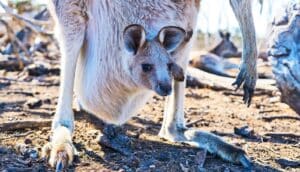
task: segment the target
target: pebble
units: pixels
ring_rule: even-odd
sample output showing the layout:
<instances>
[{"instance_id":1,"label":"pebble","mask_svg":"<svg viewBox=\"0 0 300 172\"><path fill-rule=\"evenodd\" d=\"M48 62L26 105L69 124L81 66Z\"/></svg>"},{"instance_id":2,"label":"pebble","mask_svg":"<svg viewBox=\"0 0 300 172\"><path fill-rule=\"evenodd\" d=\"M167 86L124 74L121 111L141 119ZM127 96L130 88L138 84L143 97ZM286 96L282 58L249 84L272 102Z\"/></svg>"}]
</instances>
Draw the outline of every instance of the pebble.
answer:
<instances>
[{"instance_id":1,"label":"pebble","mask_svg":"<svg viewBox=\"0 0 300 172\"><path fill-rule=\"evenodd\" d=\"M156 168L156 166L154 165L150 165L149 168Z\"/></svg>"},{"instance_id":2,"label":"pebble","mask_svg":"<svg viewBox=\"0 0 300 172\"><path fill-rule=\"evenodd\" d=\"M39 107L43 105L41 104L43 104L41 99L33 98L32 98L28 100L25 105L29 108L32 109L38 108Z\"/></svg>"},{"instance_id":3,"label":"pebble","mask_svg":"<svg viewBox=\"0 0 300 172\"><path fill-rule=\"evenodd\" d=\"M32 144L32 140L28 138L27 137L24 141L24 142L26 145L31 144Z\"/></svg>"}]
</instances>

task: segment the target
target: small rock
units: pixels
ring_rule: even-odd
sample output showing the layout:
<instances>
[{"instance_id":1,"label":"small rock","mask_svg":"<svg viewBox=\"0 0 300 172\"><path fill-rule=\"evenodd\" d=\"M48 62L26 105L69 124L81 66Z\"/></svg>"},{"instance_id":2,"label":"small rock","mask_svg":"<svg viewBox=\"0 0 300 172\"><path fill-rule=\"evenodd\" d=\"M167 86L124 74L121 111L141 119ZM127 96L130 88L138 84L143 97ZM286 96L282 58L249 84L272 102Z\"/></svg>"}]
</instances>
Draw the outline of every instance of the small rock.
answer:
<instances>
[{"instance_id":1,"label":"small rock","mask_svg":"<svg viewBox=\"0 0 300 172\"><path fill-rule=\"evenodd\" d=\"M26 145L31 144L32 144L32 140L28 138L27 137L24 141L24 142Z\"/></svg>"},{"instance_id":2,"label":"small rock","mask_svg":"<svg viewBox=\"0 0 300 172\"><path fill-rule=\"evenodd\" d=\"M48 98L42 101L46 104L51 104L51 102L52 102L50 98Z\"/></svg>"},{"instance_id":3,"label":"small rock","mask_svg":"<svg viewBox=\"0 0 300 172\"><path fill-rule=\"evenodd\" d=\"M150 165L149 168L156 168L156 166L154 165Z\"/></svg>"},{"instance_id":4,"label":"small rock","mask_svg":"<svg viewBox=\"0 0 300 172\"><path fill-rule=\"evenodd\" d=\"M254 133L254 130L249 128L249 126L244 126L240 128L236 128L235 126L234 131L234 133L237 135L247 138L253 139L257 138Z\"/></svg>"},{"instance_id":5,"label":"small rock","mask_svg":"<svg viewBox=\"0 0 300 172\"><path fill-rule=\"evenodd\" d=\"M27 70L29 76L39 76L43 75L48 74L50 69L49 65L48 65L44 63L39 63L37 64L32 64L26 67L26 71Z\"/></svg>"},{"instance_id":6,"label":"small rock","mask_svg":"<svg viewBox=\"0 0 300 172\"><path fill-rule=\"evenodd\" d=\"M39 107L42 106L42 100L34 98L31 99L30 99L26 102L26 106L31 109L34 109Z\"/></svg>"}]
</instances>

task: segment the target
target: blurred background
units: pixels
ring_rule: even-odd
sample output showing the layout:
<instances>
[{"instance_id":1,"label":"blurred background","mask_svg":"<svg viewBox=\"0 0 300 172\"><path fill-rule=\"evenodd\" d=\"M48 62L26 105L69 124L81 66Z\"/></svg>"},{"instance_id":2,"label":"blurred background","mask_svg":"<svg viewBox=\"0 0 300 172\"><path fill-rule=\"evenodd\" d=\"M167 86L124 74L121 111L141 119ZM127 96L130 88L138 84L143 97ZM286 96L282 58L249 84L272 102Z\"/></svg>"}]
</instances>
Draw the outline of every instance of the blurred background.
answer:
<instances>
[{"instance_id":1,"label":"blurred background","mask_svg":"<svg viewBox=\"0 0 300 172\"><path fill-rule=\"evenodd\" d=\"M240 37L240 31L239 27L229 3L229 0L202 0L201 3L199 16L198 21L198 33L200 38L203 38L204 43L203 46L208 47L212 45L216 37L218 39L218 31L223 30L230 32L234 37ZM270 27L270 24L276 15L285 9L288 4L299 1L297 0L253 0L253 12L254 22L258 38L262 39L266 37L268 33L268 27ZM0 0L6 4L8 3L8 1L12 4L22 4L26 3L31 2L35 8L41 7L45 2L38 0ZM0 12L4 12L3 9L0 8ZM26 12L27 12L31 12L28 8Z\"/></svg>"},{"instance_id":2,"label":"blurred background","mask_svg":"<svg viewBox=\"0 0 300 172\"><path fill-rule=\"evenodd\" d=\"M198 21L198 25L199 31L198 33L199 37L199 43L198 47L211 48L214 44L220 40L218 32L221 30L230 32L233 37L235 41L239 42L241 36L239 27L236 19L230 5L229 0L202 0L200 10ZM258 43L259 48L265 48L265 44L261 45L261 40L267 37L270 31L271 24L275 16L285 10L288 4L298 1L296 0L252 0L253 2L252 10Z\"/></svg>"}]
</instances>

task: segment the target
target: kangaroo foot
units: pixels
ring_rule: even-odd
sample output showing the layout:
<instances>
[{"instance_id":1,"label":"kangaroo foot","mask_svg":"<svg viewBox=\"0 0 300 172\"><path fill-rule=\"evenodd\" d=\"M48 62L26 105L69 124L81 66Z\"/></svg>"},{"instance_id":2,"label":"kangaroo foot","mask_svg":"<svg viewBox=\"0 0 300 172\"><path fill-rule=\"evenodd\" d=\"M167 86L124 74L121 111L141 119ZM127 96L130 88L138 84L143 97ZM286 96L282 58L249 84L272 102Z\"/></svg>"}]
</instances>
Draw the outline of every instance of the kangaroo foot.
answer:
<instances>
[{"instance_id":1,"label":"kangaroo foot","mask_svg":"<svg viewBox=\"0 0 300 172\"><path fill-rule=\"evenodd\" d=\"M246 155L245 151L238 147L230 144L226 142L219 137L211 133L202 131L195 129L180 129L170 130L162 128L159 135L162 137L171 141L186 143L190 145L205 149L209 152L217 155L223 159L230 162L240 164L242 164L245 168L250 169L252 168L252 163L250 159Z\"/></svg>"},{"instance_id":2,"label":"kangaroo foot","mask_svg":"<svg viewBox=\"0 0 300 172\"><path fill-rule=\"evenodd\" d=\"M107 147L112 149L124 155L130 155L132 154L132 150L130 149L131 145L131 139L127 136L125 134L120 127L112 125L113 124L106 124L103 130L103 134L99 136L99 144L100 144Z\"/></svg>"},{"instance_id":3,"label":"kangaroo foot","mask_svg":"<svg viewBox=\"0 0 300 172\"><path fill-rule=\"evenodd\" d=\"M53 136L50 142L43 146L42 156L50 160L48 161L51 166L56 168L56 172L60 172L62 171L70 165L72 164L74 155L76 154L76 150L72 143L71 133L70 130L65 127L61 126L54 130Z\"/></svg>"}]
</instances>

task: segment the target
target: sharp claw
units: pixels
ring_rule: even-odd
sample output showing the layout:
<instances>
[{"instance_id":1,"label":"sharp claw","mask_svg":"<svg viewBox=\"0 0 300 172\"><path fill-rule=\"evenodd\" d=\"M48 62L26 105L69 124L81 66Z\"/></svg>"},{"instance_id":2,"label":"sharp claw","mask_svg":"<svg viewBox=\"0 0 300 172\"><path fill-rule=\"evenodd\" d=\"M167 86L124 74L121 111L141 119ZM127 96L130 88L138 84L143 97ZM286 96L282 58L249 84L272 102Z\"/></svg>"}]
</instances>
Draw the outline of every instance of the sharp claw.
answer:
<instances>
[{"instance_id":1,"label":"sharp claw","mask_svg":"<svg viewBox=\"0 0 300 172\"><path fill-rule=\"evenodd\" d=\"M243 156L240 158L240 163L246 168L251 170L253 168L253 164L251 160L245 155L241 155Z\"/></svg>"},{"instance_id":2,"label":"sharp claw","mask_svg":"<svg viewBox=\"0 0 300 172\"><path fill-rule=\"evenodd\" d=\"M232 85L232 86L236 86L235 91L236 91L240 88L241 84L240 80L238 78Z\"/></svg>"},{"instance_id":3,"label":"sharp claw","mask_svg":"<svg viewBox=\"0 0 300 172\"><path fill-rule=\"evenodd\" d=\"M243 68L241 68L241 70L238 75L236 81L231 85L236 86L235 92L236 91L243 85L244 94L243 96L243 100L245 104L249 107L251 103L253 94L254 94L254 89L253 85L255 85L255 77L251 77L251 75L248 76L246 70Z\"/></svg>"},{"instance_id":4,"label":"sharp claw","mask_svg":"<svg viewBox=\"0 0 300 172\"><path fill-rule=\"evenodd\" d=\"M243 100L246 105L247 103L249 98L249 94L248 89L247 91L245 84L244 86L244 91Z\"/></svg>"},{"instance_id":5,"label":"sharp claw","mask_svg":"<svg viewBox=\"0 0 300 172\"><path fill-rule=\"evenodd\" d=\"M59 152L58 155L58 159L56 163L56 172L62 172L67 165L68 156L66 152Z\"/></svg>"},{"instance_id":6,"label":"sharp claw","mask_svg":"<svg viewBox=\"0 0 300 172\"><path fill-rule=\"evenodd\" d=\"M57 162L56 166L56 170L54 171L58 172L62 172L64 168L63 160L61 159L60 158Z\"/></svg>"},{"instance_id":7,"label":"sharp claw","mask_svg":"<svg viewBox=\"0 0 300 172\"><path fill-rule=\"evenodd\" d=\"M243 75L244 75L243 72L240 72L238 75L237 79L236 80L232 85L235 86L237 86L235 90L236 92L238 90L244 81L245 79Z\"/></svg>"},{"instance_id":8,"label":"sharp claw","mask_svg":"<svg viewBox=\"0 0 300 172\"><path fill-rule=\"evenodd\" d=\"M250 87L245 84L244 83L243 89L244 87L244 95L243 99L245 104L247 104L248 108L250 106L254 92L254 89Z\"/></svg>"}]
</instances>

